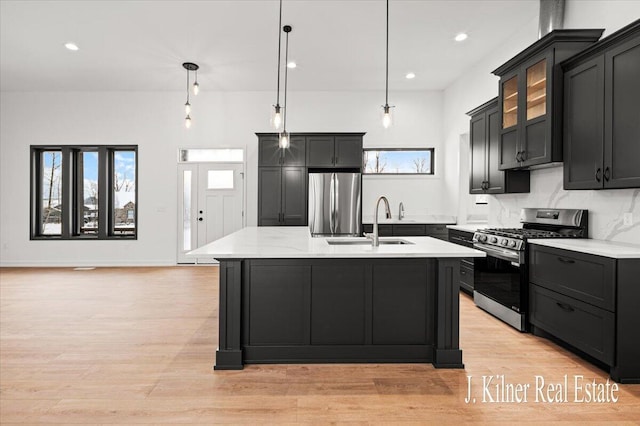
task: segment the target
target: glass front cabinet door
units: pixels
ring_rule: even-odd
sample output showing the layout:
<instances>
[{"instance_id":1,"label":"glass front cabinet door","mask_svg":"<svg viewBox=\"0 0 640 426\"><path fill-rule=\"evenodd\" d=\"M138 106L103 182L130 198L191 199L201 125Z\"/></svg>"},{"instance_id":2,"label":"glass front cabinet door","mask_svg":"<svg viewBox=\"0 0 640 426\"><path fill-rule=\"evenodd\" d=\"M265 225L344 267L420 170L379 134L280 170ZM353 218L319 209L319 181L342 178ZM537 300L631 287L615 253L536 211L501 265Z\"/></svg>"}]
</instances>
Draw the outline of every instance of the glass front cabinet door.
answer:
<instances>
[{"instance_id":1,"label":"glass front cabinet door","mask_svg":"<svg viewBox=\"0 0 640 426\"><path fill-rule=\"evenodd\" d=\"M500 77L499 90L499 105L502 122L500 141L499 170L523 168L562 161L562 74L558 63L583 50L599 39L603 30L554 30L492 72Z\"/></svg>"}]
</instances>

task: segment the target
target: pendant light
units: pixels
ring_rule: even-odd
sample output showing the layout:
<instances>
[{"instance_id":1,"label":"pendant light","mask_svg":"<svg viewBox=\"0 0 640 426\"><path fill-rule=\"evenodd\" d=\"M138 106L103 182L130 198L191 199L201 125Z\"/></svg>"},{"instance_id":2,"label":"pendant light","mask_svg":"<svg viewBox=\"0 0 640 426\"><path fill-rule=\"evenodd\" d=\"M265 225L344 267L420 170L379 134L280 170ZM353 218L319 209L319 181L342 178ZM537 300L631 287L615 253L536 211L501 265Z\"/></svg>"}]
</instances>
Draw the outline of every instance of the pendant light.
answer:
<instances>
[{"instance_id":1,"label":"pendant light","mask_svg":"<svg viewBox=\"0 0 640 426\"><path fill-rule=\"evenodd\" d=\"M196 65L194 72L195 70L195 81L193 85L193 93L196 97L198 95L199 91L199 84L197 80L197 72L198 68Z\"/></svg>"},{"instance_id":2,"label":"pendant light","mask_svg":"<svg viewBox=\"0 0 640 426\"><path fill-rule=\"evenodd\" d=\"M276 131L281 130L282 122L281 107L279 103L279 98L281 66L281 37L282 33L281 29L282 15L282 0L280 0L279 16L278 31L279 35L278 38L278 52L277 75L277 97L275 105L273 105L271 121L271 124Z\"/></svg>"},{"instance_id":3,"label":"pendant light","mask_svg":"<svg viewBox=\"0 0 640 426\"><path fill-rule=\"evenodd\" d=\"M196 75L196 81L194 84L194 95L196 95L199 90L199 86L197 82L197 71L199 67L196 63L186 62L181 65L186 69L187 73L187 99L185 105L185 112L186 116L185 121L185 126L187 129L191 127L191 121L190 113L191 115L190 92L189 75L190 71L195 71Z\"/></svg>"},{"instance_id":4,"label":"pendant light","mask_svg":"<svg viewBox=\"0 0 640 426\"><path fill-rule=\"evenodd\" d=\"M382 124L385 129L390 127L392 124L392 119L391 108L394 108L388 104L388 95L389 73L388 69L389 67L389 4L389 0L386 0L386 74L385 97L385 105L382 106L383 108Z\"/></svg>"},{"instance_id":5,"label":"pendant light","mask_svg":"<svg viewBox=\"0 0 640 426\"><path fill-rule=\"evenodd\" d=\"M290 144L290 136L286 129L286 119L288 106L287 105L287 93L288 73L288 69L285 65L284 93L284 109L283 130L280 134L279 143L279 147L283 149L289 148ZM283 30L286 34L285 49L285 64L287 63L288 57L288 46L289 34L292 30L292 27L288 25L283 26Z\"/></svg>"}]
</instances>

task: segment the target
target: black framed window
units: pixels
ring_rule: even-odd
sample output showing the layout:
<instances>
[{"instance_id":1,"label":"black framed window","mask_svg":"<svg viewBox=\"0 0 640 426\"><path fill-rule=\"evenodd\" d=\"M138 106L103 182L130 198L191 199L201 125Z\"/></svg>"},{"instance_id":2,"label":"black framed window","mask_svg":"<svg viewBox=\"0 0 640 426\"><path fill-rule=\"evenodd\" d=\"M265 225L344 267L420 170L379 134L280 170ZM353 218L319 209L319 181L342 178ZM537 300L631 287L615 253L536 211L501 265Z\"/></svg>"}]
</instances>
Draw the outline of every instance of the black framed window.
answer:
<instances>
[{"instance_id":1,"label":"black framed window","mask_svg":"<svg viewBox=\"0 0 640 426\"><path fill-rule=\"evenodd\" d=\"M72 239L137 239L137 182L137 145L114 145L68 146L31 146L31 239L67 240Z\"/></svg>"},{"instance_id":2,"label":"black framed window","mask_svg":"<svg viewBox=\"0 0 640 426\"><path fill-rule=\"evenodd\" d=\"M416 149L398 149L376 148L374 149L363 149L363 174L376 175L434 175L434 148Z\"/></svg>"}]
</instances>

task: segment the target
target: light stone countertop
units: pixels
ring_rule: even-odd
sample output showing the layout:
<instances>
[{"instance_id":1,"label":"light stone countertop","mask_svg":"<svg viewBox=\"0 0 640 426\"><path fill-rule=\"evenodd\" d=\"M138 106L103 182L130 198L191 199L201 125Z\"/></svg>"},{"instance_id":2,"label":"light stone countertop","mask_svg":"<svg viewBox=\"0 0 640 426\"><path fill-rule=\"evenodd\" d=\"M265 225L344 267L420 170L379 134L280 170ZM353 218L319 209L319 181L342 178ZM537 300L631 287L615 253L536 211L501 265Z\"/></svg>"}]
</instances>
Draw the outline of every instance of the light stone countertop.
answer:
<instances>
[{"instance_id":1,"label":"light stone countertop","mask_svg":"<svg viewBox=\"0 0 640 426\"><path fill-rule=\"evenodd\" d=\"M466 224L457 224L447 225L447 228L457 230L469 232L474 232L477 230L491 228L497 228L500 226L493 226L486 223L468 223Z\"/></svg>"},{"instance_id":2,"label":"light stone countertop","mask_svg":"<svg viewBox=\"0 0 640 426\"><path fill-rule=\"evenodd\" d=\"M577 239L579 238L567 239L552 238L548 239L533 239L527 240L528 243L543 246L567 250L594 255L618 259L632 258L630 259L640 258L640 245L635 245L631 244L592 239Z\"/></svg>"},{"instance_id":3,"label":"light stone countertop","mask_svg":"<svg viewBox=\"0 0 640 426\"><path fill-rule=\"evenodd\" d=\"M456 223L456 216L434 215L406 215L402 220L398 219L397 212L392 212L392 218L387 220L384 216L384 211L382 208L379 213L379 217L378 224L404 224L408 225L417 224L452 224ZM363 216L362 223L365 224L374 224L374 219L373 215Z\"/></svg>"},{"instance_id":4,"label":"light stone countertop","mask_svg":"<svg viewBox=\"0 0 640 426\"><path fill-rule=\"evenodd\" d=\"M230 259L257 258L266 259L289 258L447 258L486 257L484 252L430 237L381 237L380 241L401 239L413 243L400 245L392 244L373 247L369 244L361 245L329 245L326 239L353 240L370 241L363 237L317 238L311 237L308 227L247 227L188 253L187 256L210 257L217 259Z\"/></svg>"}]
</instances>

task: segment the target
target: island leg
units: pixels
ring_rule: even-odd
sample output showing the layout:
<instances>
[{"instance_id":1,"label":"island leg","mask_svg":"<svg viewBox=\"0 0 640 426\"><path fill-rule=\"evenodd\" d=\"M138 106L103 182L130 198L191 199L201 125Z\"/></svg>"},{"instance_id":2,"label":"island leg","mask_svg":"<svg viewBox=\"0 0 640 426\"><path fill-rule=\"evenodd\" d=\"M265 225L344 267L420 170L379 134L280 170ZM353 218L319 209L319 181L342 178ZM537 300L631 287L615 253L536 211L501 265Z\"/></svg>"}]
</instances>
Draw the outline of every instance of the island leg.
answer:
<instances>
[{"instance_id":1,"label":"island leg","mask_svg":"<svg viewBox=\"0 0 640 426\"><path fill-rule=\"evenodd\" d=\"M462 359L462 351L459 347L459 281L460 261L457 259L438 259L436 310L437 319L436 324L436 341L434 353L434 360L433 364L435 368L465 368Z\"/></svg>"},{"instance_id":2,"label":"island leg","mask_svg":"<svg viewBox=\"0 0 640 426\"><path fill-rule=\"evenodd\" d=\"M243 369L243 355L241 345L241 308L242 262L233 260L225 261L220 261L219 274L219 346L216 352L216 362L214 366L214 370L236 370Z\"/></svg>"}]
</instances>

